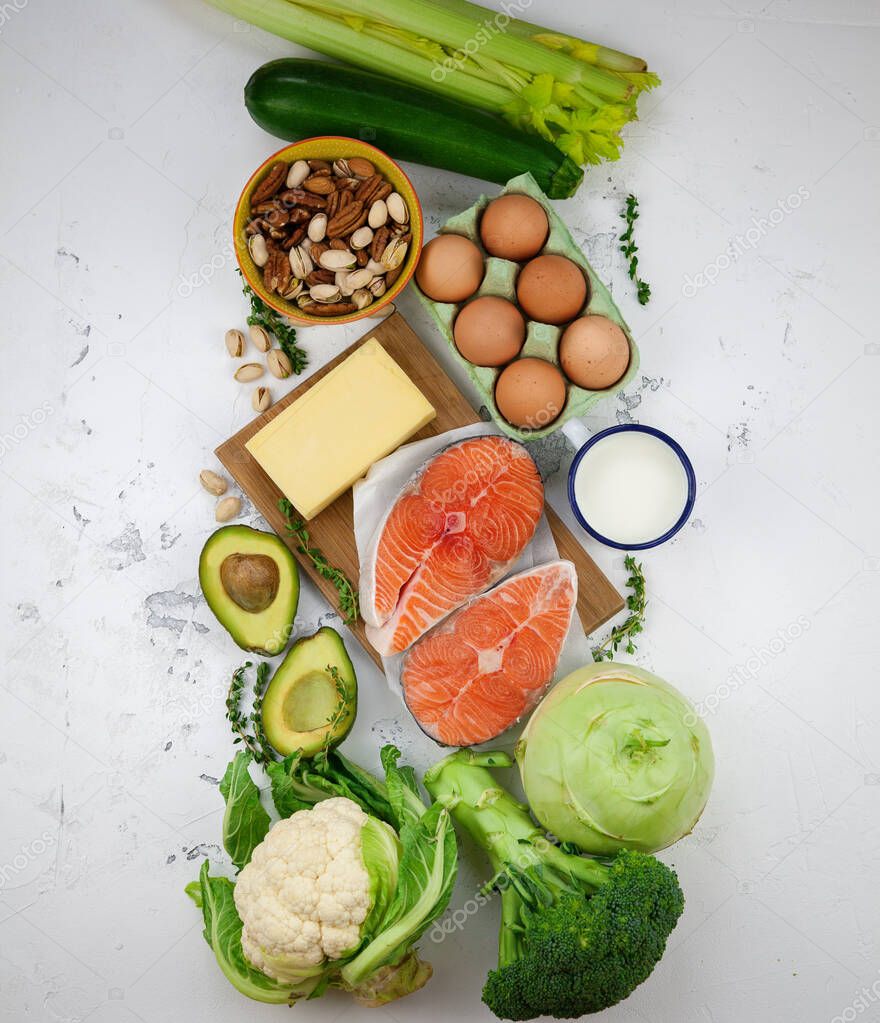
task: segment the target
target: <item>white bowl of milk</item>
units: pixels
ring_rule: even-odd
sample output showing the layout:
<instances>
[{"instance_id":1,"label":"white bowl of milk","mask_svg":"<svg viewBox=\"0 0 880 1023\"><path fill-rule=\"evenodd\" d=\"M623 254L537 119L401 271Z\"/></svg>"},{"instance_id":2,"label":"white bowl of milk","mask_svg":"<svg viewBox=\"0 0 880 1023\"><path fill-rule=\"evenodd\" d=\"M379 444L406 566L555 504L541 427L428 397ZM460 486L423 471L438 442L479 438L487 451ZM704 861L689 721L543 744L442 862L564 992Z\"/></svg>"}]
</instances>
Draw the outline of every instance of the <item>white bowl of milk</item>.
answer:
<instances>
[{"instance_id":1,"label":"white bowl of milk","mask_svg":"<svg viewBox=\"0 0 880 1023\"><path fill-rule=\"evenodd\" d=\"M579 448L569 471L568 492L571 507L580 525L593 537L604 545L623 550L642 550L660 545L675 535L689 518L695 501L696 481L691 461L678 443L662 431L638 424L626 424L604 430L592 436ZM575 440L574 432L564 428L570 439Z\"/></svg>"}]
</instances>

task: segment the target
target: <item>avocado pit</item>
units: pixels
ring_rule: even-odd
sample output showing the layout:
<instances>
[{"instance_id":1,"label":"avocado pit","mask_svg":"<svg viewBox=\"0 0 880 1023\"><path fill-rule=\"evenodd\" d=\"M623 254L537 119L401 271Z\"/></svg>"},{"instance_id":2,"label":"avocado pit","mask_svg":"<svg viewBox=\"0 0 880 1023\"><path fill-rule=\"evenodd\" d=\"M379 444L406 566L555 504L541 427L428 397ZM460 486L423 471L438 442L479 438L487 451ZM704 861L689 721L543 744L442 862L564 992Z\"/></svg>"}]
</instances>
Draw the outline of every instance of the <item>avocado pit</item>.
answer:
<instances>
[{"instance_id":1,"label":"avocado pit","mask_svg":"<svg viewBox=\"0 0 880 1023\"><path fill-rule=\"evenodd\" d=\"M280 573L276 563L270 556L259 554L244 554L237 553L226 556L220 567L220 578L223 588L228 596L238 607L247 612L257 614L265 610L275 601L280 585Z\"/></svg>"}]
</instances>

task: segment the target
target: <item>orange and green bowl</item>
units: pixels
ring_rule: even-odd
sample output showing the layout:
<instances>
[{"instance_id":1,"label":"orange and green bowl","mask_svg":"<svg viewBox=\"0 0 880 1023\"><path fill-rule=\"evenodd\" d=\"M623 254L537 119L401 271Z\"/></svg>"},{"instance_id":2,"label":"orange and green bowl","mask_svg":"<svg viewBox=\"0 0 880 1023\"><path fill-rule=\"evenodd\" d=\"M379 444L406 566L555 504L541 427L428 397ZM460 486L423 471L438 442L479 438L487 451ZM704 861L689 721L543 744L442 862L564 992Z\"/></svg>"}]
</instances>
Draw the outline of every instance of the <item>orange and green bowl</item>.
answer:
<instances>
[{"instance_id":1,"label":"orange and green bowl","mask_svg":"<svg viewBox=\"0 0 880 1023\"><path fill-rule=\"evenodd\" d=\"M374 316L384 307L392 303L407 285L414 274L421 251L424 229L423 216L419 200L411 181L399 165L379 149L363 141L339 136L323 136L304 140L285 146L267 158L253 173L244 188L236 206L233 225L233 237L237 261L246 281L264 303L300 325L343 324ZM246 230L250 214L251 196L272 165L279 161L290 163L300 160L323 159L331 163L338 159L350 159L357 157L369 160L405 201L409 210L412 239L399 277L387 291L364 308L339 316L316 316L303 311L295 300L289 301L264 287L262 272L250 255Z\"/></svg>"}]
</instances>

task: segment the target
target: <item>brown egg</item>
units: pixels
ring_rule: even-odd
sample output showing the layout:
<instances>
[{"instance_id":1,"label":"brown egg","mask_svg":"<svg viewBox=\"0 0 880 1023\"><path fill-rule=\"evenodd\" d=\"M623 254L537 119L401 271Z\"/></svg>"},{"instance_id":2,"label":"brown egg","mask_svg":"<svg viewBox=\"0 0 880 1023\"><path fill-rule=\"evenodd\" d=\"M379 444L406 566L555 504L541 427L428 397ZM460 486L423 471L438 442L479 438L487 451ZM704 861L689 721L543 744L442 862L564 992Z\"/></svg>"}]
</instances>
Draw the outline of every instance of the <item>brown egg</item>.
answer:
<instances>
[{"instance_id":1,"label":"brown egg","mask_svg":"<svg viewBox=\"0 0 880 1023\"><path fill-rule=\"evenodd\" d=\"M517 356L525 340L526 326L523 316L513 303L501 297L481 296L464 306L455 321L453 331L456 346L463 357L474 364L488 367L505 365Z\"/></svg>"},{"instance_id":2,"label":"brown egg","mask_svg":"<svg viewBox=\"0 0 880 1023\"><path fill-rule=\"evenodd\" d=\"M428 297L438 302L452 303L462 301L474 294L481 284L484 273L483 257L477 245L464 236L452 234L444 234L436 237L427 244L422 251L415 275L418 286Z\"/></svg>"},{"instance_id":3,"label":"brown egg","mask_svg":"<svg viewBox=\"0 0 880 1023\"><path fill-rule=\"evenodd\" d=\"M558 255L546 254L538 257L527 263L520 273L516 285L519 304L528 318L545 323L560 325L574 318L582 311L588 296L587 280L582 269L569 259Z\"/></svg>"},{"instance_id":4,"label":"brown egg","mask_svg":"<svg viewBox=\"0 0 880 1023\"><path fill-rule=\"evenodd\" d=\"M514 261L522 261L537 255L545 244L549 231L549 223L547 215L541 204L530 196L518 194L506 194L492 201L483 214L480 225L481 240L487 252L494 256Z\"/></svg>"},{"instance_id":5,"label":"brown egg","mask_svg":"<svg viewBox=\"0 0 880 1023\"><path fill-rule=\"evenodd\" d=\"M499 411L512 425L526 429L540 429L552 423L562 412L566 399L566 385L563 375L553 364L537 358L527 357L514 361L502 371L496 382L495 399Z\"/></svg>"},{"instance_id":6,"label":"brown egg","mask_svg":"<svg viewBox=\"0 0 880 1023\"><path fill-rule=\"evenodd\" d=\"M575 320L565 330L559 343L559 358L563 370L570 380L581 387L592 390L606 389L619 381L626 371L630 361L630 349L626 335L618 325L605 317L597 315L588 315Z\"/></svg>"}]
</instances>

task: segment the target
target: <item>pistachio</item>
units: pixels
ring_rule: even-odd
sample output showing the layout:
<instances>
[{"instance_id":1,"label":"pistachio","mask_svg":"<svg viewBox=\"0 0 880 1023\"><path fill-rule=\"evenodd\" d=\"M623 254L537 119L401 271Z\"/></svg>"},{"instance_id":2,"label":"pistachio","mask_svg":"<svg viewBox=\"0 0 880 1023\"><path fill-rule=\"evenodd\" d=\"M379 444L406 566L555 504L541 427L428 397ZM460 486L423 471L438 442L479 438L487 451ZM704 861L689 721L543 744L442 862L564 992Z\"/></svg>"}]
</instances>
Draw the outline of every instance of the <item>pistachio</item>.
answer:
<instances>
[{"instance_id":1,"label":"pistachio","mask_svg":"<svg viewBox=\"0 0 880 1023\"><path fill-rule=\"evenodd\" d=\"M354 291L368 287L374 276L372 272L367 268L360 268L351 272L347 276L347 283Z\"/></svg>"},{"instance_id":2,"label":"pistachio","mask_svg":"<svg viewBox=\"0 0 880 1023\"><path fill-rule=\"evenodd\" d=\"M239 497L230 496L222 499L217 503L215 510L215 520L222 523L230 521L238 516L241 510L241 501Z\"/></svg>"},{"instance_id":3,"label":"pistachio","mask_svg":"<svg viewBox=\"0 0 880 1023\"><path fill-rule=\"evenodd\" d=\"M255 234L250 237L248 241L248 250L256 266L261 268L265 266L269 258L269 252L266 240L262 234Z\"/></svg>"},{"instance_id":4,"label":"pistachio","mask_svg":"<svg viewBox=\"0 0 880 1023\"><path fill-rule=\"evenodd\" d=\"M373 302L373 294L366 288L362 288L355 291L352 296L352 301L359 311Z\"/></svg>"},{"instance_id":5,"label":"pistachio","mask_svg":"<svg viewBox=\"0 0 880 1023\"><path fill-rule=\"evenodd\" d=\"M399 224L406 224L409 220L409 211L406 203L400 194L396 192L392 192L387 198L386 203L388 213L393 220Z\"/></svg>"},{"instance_id":6,"label":"pistachio","mask_svg":"<svg viewBox=\"0 0 880 1023\"><path fill-rule=\"evenodd\" d=\"M262 376L264 371L263 367L257 363L247 363L240 366L236 371L233 378L240 383L252 382Z\"/></svg>"},{"instance_id":7,"label":"pistachio","mask_svg":"<svg viewBox=\"0 0 880 1023\"><path fill-rule=\"evenodd\" d=\"M266 411L272 404L272 399L270 390L266 387L260 386L255 389L252 394L252 406L256 412L261 412Z\"/></svg>"},{"instance_id":8,"label":"pistachio","mask_svg":"<svg viewBox=\"0 0 880 1023\"><path fill-rule=\"evenodd\" d=\"M370 259L366 266L373 274L378 276L383 275L389 270L383 263L373 259Z\"/></svg>"},{"instance_id":9,"label":"pistachio","mask_svg":"<svg viewBox=\"0 0 880 1023\"><path fill-rule=\"evenodd\" d=\"M303 250L299 245L297 247L290 250L289 259L292 272L294 277L301 280L308 276L314 267L312 260L309 254Z\"/></svg>"},{"instance_id":10,"label":"pistachio","mask_svg":"<svg viewBox=\"0 0 880 1023\"><path fill-rule=\"evenodd\" d=\"M264 327L258 324L251 324L248 329L250 338L256 348L262 353L268 352L271 347L271 340L268 333Z\"/></svg>"},{"instance_id":11,"label":"pistachio","mask_svg":"<svg viewBox=\"0 0 880 1023\"><path fill-rule=\"evenodd\" d=\"M202 486L206 491L216 496L219 496L225 493L228 487L228 482L225 477L209 469L203 469L199 475L199 479Z\"/></svg>"},{"instance_id":12,"label":"pistachio","mask_svg":"<svg viewBox=\"0 0 880 1023\"><path fill-rule=\"evenodd\" d=\"M387 287L383 277L376 277L369 283L369 290L373 296L378 298L385 294Z\"/></svg>"},{"instance_id":13,"label":"pistachio","mask_svg":"<svg viewBox=\"0 0 880 1023\"><path fill-rule=\"evenodd\" d=\"M321 303L333 303L339 300L341 294L341 290L336 284L322 284L311 287L309 293L312 300Z\"/></svg>"},{"instance_id":14,"label":"pistachio","mask_svg":"<svg viewBox=\"0 0 880 1023\"><path fill-rule=\"evenodd\" d=\"M343 158L334 161L332 167L333 172L337 177L346 178L351 177L351 169L349 163L349 161Z\"/></svg>"},{"instance_id":15,"label":"pistachio","mask_svg":"<svg viewBox=\"0 0 880 1023\"><path fill-rule=\"evenodd\" d=\"M349 244L353 250L358 250L365 249L372 241L374 234L373 230L368 226L363 226L353 232L349 239Z\"/></svg>"},{"instance_id":16,"label":"pistachio","mask_svg":"<svg viewBox=\"0 0 880 1023\"><path fill-rule=\"evenodd\" d=\"M328 219L326 214L322 213L318 213L313 217L308 226L308 237L313 242L320 242L325 238L327 230Z\"/></svg>"},{"instance_id":17,"label":"pistachio","mask_svg":"<svg viewBox=\"0 0 880 1023\"><path fill-rule=\"evenodd\" d=\"M299 188L301 185L310 174L311 170L307 162L303 160L298 160L291 166L286 179L286 187L290 189Z\"/></svg>"},{"instance_id":18,"label":"pistachio","mask_svg":"<svg viewBox=\"0 0 880 1023\"><path fill-rule=\"evenodd\" d=\"M394 270L401 266L405 258L408 250L408 243L401 238L393 238L386 247L381 257L381 264L388 270Z\"/></svg>"},{"instance_id":19,"label":"pistachio","mask_svg":"<svg viewBox=\"0 0 880 1023\"><path fill-rule=\"evenodd\" d=\"M275 348L270 351L267 356L267 364L270 371L277 379L286 379L292 374L293 368L289 357L280 349Z\"/></svg>"},{"instance_id":20,"label":"pistachio","mask_svg":"<svg viewBox=\"0 0 880 1023\"><path fill-rule=\"evenodd\" d=\"M347 249L338 249L332 248L321 254L319 261L322 268L334 271L348 269L352 267L356 264L356 257L352 252Z\"/></svg>"},{"instance_id":21,"label":"pistachio","mask_svg":"<svg viewBox=\"0 0 880 1023\"><path fill-rule=\"evenodd\" d=\"M286 290L281 295L282 298L288 301L292 301L294 299L302 292L304 285L302 281L294 277L293 276Z\"/></svg>"},{"instance_id":22,"label":"pistachio","mask_svg":"<svg viewBox=\"0 0 880 1023\"><path fill-rule=\"evenodd\" d=\"M335 284L339 289L342 296L346 298L351 297L355 289L350 283L351 273L347 271L338 271L335 275Z\"/></svg>"},{"instance_id":23,"label":"pistachio","mask_svg":"<svg viewBox=\"0 0 880 1023\"><path fill-rule=\"evenodd\" d=\"M371 228L375 230L384 226L387 222L389 213L387 203L383 200L379 199L372 204L369 211L368 219L368 223Z\"/></svg>"},{"instance_id":24,"label":"pistachio","mask_svg":"<svg viewBox=\"0 0 880 1023\"><path fill-rule=\"evenodd\" d=\"M234 358L240 358L243 354L246 347L246 341L243 332L237 329L231 329L226 331L225 338L225 345L230 356Z\"/></svg>"}]
</instances>

